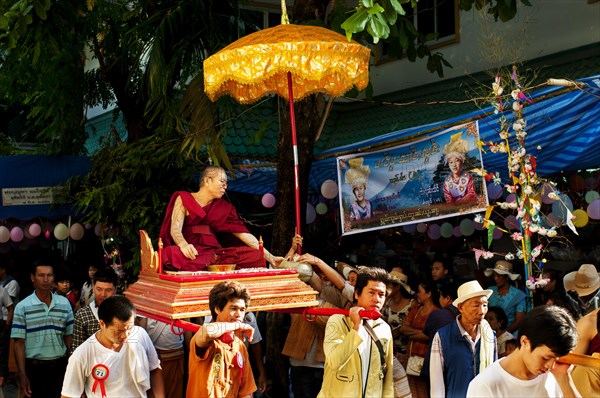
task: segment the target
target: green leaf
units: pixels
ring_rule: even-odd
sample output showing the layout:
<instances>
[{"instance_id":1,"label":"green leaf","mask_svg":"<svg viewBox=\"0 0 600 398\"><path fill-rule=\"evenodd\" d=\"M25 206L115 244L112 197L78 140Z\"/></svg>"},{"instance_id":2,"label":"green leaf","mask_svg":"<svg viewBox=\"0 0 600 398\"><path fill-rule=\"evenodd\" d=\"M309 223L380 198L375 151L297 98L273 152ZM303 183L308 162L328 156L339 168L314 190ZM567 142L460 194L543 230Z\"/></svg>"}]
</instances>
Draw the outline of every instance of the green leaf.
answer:
<instances>
[{"instance_id":1,"label":"green leaf","mask_svg":"<svg viewBox=\"0 0 600 398\"><path fill-rule=\"evenodd\" d=\"M395 12L400 15L404 16L406 13L402 6L398 1L399 0L390 0L390 4Z\"/></svg>"},{"instance_id":2,"label":"green leaf","mask_svg":"<svg viewBox=\"0 0 600 398\"><path fill-rule=\"evenodd\" d=\"M342 23L341 27L346 31L346 35L360 32L364 30L367 23L370 17L366 9L360 9L352 15Z\"/></svg>"},{"instance_id":3,"label":"green leaf","mask_svg":"<svg viewBox=\"0 0 600 398\"><path fill-rule=\"evenodd\" d=\"M369 8L373 7L373 3L374 4L373 0L361 0L362 7Z\"/></svg>"},{"instance_id":4,"label":"green leaf","mask_svg":"<svg viewBox=\"0 0 600 398\"><path fill-rule=\"evenodd\" d=\"M390 0L385 0L383 1L384 9L384 15L389 26L395 26L398 16L397 12L392 8L390 4Z\"/></svg>"},{"instance_id":5,"label":"green leaf","mask_svg":"<svg viewBox=\"0 0 600 398\"><path fill-rule=\"evenodd\" d=\"M374 5L374 6L368 9L368 13L372 15L380 14L381 13L385 11L385 10L381 5L377 4Z\"/></svg>"}]
</instances>

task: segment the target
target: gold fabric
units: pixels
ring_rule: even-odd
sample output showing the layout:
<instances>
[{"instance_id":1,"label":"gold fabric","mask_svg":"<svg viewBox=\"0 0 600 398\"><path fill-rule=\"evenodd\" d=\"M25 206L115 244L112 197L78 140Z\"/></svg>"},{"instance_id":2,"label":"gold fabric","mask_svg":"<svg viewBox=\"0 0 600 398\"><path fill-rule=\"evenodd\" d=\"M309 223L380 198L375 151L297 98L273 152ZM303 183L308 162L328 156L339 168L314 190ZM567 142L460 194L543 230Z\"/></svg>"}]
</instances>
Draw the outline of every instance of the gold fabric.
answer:
<instances>
[{"instance_id":1,"label":"gold fabric","mask_svg":"<svg viewBox=\"0 0 600 398\"><path fill-rule=\"evenodd\" d=\"M241 103L253 103L266 94L277 94L289 100L288 93L287 72L291 72L293 83L293 92L294 100L299 100L312 93L319 92L335 97L343 95L354 86L360 91L368 85L368 68L370 53L369 49L331 30L319 27L289 24L284 24L248 35L236 41L204 61L204 81L206 94L213 101L223 94L228 94Z\"/></svg>"}]
</instances>

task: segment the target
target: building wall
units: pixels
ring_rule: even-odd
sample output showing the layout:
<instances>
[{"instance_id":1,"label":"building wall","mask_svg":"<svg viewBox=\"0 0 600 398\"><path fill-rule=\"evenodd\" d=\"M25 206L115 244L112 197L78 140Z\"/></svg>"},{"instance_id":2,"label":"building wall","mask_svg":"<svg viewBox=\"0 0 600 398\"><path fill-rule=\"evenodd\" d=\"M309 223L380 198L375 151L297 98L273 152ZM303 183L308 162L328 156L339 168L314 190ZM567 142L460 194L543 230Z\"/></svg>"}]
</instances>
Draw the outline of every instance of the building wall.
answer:
<instances>
[{"instance_id":1,"label":"building wall","mask_svg":"<svg viewBox=\"0 0 600 398\"><path fill-rule=\"evenodd\" d=\"M531 0L532 7L523 6L518 0L519 8L515 20L508 22L494 22L493 17L482 15L479 11L460 12L460 42L437 49L454 67L444 69L444 79L461 76L513 63L517 63L589 44L600 42L600 2L588 3L588 0ZM426 59L411 63L406 59L390 62L371 68L370 76L375 96L425 84L440 81L436 73L429 73L426 67Z\"/></svg>"}]
</instances>

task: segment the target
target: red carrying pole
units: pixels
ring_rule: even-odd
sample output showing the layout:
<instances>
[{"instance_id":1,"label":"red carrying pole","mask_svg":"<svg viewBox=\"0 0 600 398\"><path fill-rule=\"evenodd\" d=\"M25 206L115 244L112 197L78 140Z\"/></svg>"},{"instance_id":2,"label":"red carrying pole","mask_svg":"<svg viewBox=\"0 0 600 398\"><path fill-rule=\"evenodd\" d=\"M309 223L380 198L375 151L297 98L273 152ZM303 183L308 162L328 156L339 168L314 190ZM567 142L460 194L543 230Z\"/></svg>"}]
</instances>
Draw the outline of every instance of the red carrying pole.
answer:
<instances>
[{"instance_id":1,"label":"red carrying pole","mask_svg":"<svg viewBox=\"0 0 600 398\"><path fill-rule=\"evenodd\" d=\"M299 175L299 167L297 143L297 138L295 118L294 101L291 71L287 73L288 83L288 90L290 113L290 120L292 136L294 163L295 200L296 226L297 234L301 234L301 217L300 198ZM301 246L298 246L297 251L298 254L302 254Z\"/></svg>"}]
</instances>

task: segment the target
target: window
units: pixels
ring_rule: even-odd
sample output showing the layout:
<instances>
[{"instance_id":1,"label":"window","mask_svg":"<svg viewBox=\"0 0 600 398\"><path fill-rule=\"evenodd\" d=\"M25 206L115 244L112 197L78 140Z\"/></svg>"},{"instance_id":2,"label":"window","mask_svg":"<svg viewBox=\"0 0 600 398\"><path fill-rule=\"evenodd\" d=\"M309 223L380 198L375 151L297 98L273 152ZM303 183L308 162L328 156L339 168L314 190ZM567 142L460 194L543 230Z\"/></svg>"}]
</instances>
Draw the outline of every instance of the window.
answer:
<instances>
[{"instance_id":1,"label":"window","mask_svg":"<svg viewBox=\"0 0 600 398\"><path fill-rule=\"evenodd\" d=\"M437 36L435 40L426 42L430 49L433 49L459 42L459 13L458 0L419 0L414 9L406 10L406 19L410 20L418 31L424 34L435 33ZM386 43L380 42L374 47L375 61L375 65L395 60L398 58L389 54L395 53L391 50L396 45L393 43Z\"/></svg>"}]
</instances>

